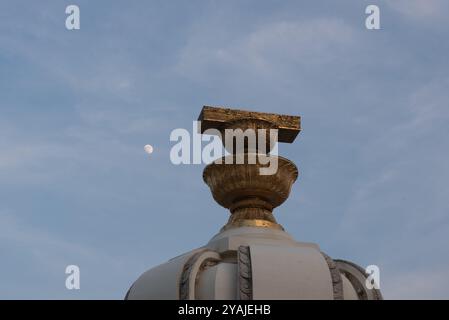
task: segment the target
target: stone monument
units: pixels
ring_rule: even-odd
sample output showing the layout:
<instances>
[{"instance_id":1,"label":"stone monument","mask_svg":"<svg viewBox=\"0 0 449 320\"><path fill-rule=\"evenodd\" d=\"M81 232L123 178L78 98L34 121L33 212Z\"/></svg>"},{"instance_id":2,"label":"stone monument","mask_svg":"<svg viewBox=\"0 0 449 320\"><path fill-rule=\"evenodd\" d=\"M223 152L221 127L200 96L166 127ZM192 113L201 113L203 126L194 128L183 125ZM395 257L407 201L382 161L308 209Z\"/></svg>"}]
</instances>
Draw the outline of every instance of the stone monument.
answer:
<instances>
[{"instance_id":1,"label":"stone monument","mask_svg":"<svg viewBox=\"0 0 449 320\"><path fill-rule=\"evenodd\" d=\"M292 143L300 131L300 117L204 106L198 119L201 123L201 133L213 128L225 138L227 130L241 129L243 133L249 128L256 133L257 149L244 138L242 147L237 149L236 144L225 145L230 155L206 166L203 173L203 180L209 187L216 202L230 211L229 220L207 244L170 260L145 272L133 283L124 299L217 299L246 300L269 299L344 299L377 300L382 299L380 291L366 286L367 275L364 269L351 262L333 259L321 251L317 244L295 241L275 219L272 211L288 198L292 185L298 177L298 169L290 160L268 153L274 148L272 137L277 137L277 142ZM261 169L267 166L267 160L276 160L277 168L273 174L261 174ZM245 161L239 163L238 156ZM258 148L263 143L265 148ZM253 156L253 161L248 160Z\"/></svg>"}]
</instances>

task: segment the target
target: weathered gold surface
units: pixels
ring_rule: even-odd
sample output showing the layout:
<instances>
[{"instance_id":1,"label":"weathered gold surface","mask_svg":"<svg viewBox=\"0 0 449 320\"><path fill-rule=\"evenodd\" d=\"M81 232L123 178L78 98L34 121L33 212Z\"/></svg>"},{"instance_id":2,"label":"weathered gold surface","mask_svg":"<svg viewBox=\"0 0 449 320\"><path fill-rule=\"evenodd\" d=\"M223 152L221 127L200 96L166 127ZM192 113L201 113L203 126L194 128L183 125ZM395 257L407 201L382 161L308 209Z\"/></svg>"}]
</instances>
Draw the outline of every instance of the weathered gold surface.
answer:
<instances>
[{"instance_id":1,"label":"weathered gold surface","mask_svg":"<svg viewBox=\"0 0 449 320\"><path fill-rule=\"evenodd\" d=\"M239 227L250 227L269 228L281 230L285 230L284 229L280 224L271 222L266 220L254 219L240 219L242 220L237 220L233 222L227 223L222 229L222 231L232 228Z\"/></svg>"},{"instance_id":2,"label":"weathered gold surface","mask_svg":"<svg viewBox=\"0 0 449 320\"><path fill-rule=\"evenodd\" d=\"M272 213L273 209L281 204L288 198L292 185L298 177L298 170L294 163L282 157L263 154L277 161L277 169L273 175L262 175L260 169L271 164L270 160L263 165L258 161L249 164L250 151L246 146L240 154L229 150L232 154L222 158L220 163L215 162L206 166L203 172L203 179L210 189L215 200L222 206L230 210L231 214L228 222L222 229L246 226L265 228L273 228L283 230L282 226L277 223ZM204 106L198 119L202 121L201 132L210 129L216 129L223 133L225 129L252 129L256 131L263 129L267 130L278 129L278 142L293 142L300 129L300 117L220 108ZM243 155L244 160L243 164L237 164L236 158ZM232 159L231 164L224 159Z\"/></svg>"},{"instance_id":3,"label":"weathered gold surface","mask_svg":"<svg viewBox=\"0 0 449 320\"><path fill-rule=\"evenodd\" d=\"M199 116L198 120L201 121L201 133L208 129L216 129L221 131L225 128L231 128L230 123L239 120L245 119L260 120L264 120L271 123L272 127L279 130L278 142L292 143L295 139L301 129L300 124L300 116L294 116L284 115L269 113L265 113L233 109L220 107L204 106ZM245 126L240 129L246 130Z\"/></svg>"},{"instance_id":4,"label":"weathered gold surface","mask_svg":"<svg viewBox=\"0 0 449 320\"><path fill-rule=\"evenodd\" d=\"M222 157L222 164L211 163L203 170L203 178L205 182L209 187L215 200L223 207L230 209L238 203L245 199L258 208L262 208L270 210L282 204L288 198L292 184L294 183L298 176L298 170L294 163L289 160L282 157L278 157L278 169L274 175L260 175L260 168L264 166L260 164L224 164L225 160Z\"/></svg>"}]
</instances>

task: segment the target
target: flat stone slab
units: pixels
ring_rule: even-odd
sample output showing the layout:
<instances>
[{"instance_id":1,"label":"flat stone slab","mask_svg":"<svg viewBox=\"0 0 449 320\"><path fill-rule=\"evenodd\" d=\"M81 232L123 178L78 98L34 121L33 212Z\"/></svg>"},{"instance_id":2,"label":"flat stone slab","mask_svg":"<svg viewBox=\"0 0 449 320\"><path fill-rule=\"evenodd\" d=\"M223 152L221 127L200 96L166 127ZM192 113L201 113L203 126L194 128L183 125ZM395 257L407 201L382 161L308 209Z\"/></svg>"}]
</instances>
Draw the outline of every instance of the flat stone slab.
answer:
<instances>
[{"instance_id":1,"label":"flat stone slab","mask_svg":"<svg viewBox=\"0 0 449 320\"><path fill-rule=\"evenodd\" d=\"M230 122L241 119L258 119L268 121L273 124L276 129L278 129L278 142L292 143L301 130L300 121L300 116L295 116L249 111L228 108L222 107L204 106L199 116L198 121L201 121L201 133L203 133L209 129L216 129L221 131L227 127Z\"/></svg>"}]
</instances>

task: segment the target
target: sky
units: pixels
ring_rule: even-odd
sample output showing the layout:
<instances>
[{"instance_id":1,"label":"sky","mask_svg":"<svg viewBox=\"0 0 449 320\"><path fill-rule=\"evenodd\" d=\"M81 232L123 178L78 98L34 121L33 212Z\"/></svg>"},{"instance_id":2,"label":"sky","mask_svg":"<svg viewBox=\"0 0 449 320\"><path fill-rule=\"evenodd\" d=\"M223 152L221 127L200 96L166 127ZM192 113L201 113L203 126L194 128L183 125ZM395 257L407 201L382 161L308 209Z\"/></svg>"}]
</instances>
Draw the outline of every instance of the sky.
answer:
<instances>
[{"instance_id":1,"label":"sky","mask_svg":"<svg viewBox=\"0 0 449 320\"><path fill-rule=\"evenodd\" d=\"M170 160L170 132L177 128L191 129L204 104L301 116L302 131L293 144L279 144L279 153L295 162L301 172L288 200L273 212L280 224L298 241L316 242L329 256L353 261L362 266L379 265L381 291L385 299L449 299L449 58L449 2L444 0L298 1L213 1L203 0L181 1L43 1L1 0L0 11L0 299L122 299L133 282L144 271L182 253L204 245L227 221L229 212L215 203L201 177L205 164L175 166ZM381 30L365 29L365 7L370 4L379 5ZM80 30L67 30L65 8L72 3L80 6ZM80 290L67 290L65 268L72 263L80 267ZM143 151L146 143L155 147L151 156Z\"/></svg>"}]
</instances>

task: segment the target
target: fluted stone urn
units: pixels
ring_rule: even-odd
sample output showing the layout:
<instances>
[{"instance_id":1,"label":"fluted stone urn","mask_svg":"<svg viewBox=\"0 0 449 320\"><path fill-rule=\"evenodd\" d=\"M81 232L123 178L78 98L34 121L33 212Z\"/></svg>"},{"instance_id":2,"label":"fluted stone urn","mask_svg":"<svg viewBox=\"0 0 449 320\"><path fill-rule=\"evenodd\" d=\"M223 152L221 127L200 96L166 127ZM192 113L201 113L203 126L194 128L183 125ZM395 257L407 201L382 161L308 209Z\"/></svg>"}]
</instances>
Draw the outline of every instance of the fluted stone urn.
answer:
<instances>
[{"instance_id":1,"label":"fluted stone urn","mask_svg":"<svg viewBox=\"0 0 449 320\"><path fill-rule=\"evenodd\" d=\"M294 163L282 157L269 153L274 147L274 142L292 143L300 131L300 117L205 106L200 115L202 133L209 129L216 129L228 143L238 137L227 139L226 132L238 130L242 132L255 132L256 145L244 139L241 145L223 143L230 154L206 166L202 178L209 187L216 202L230 212L229 220L207 244L170 260L143 273L132 285L126 295L125 299L239 299L243 300L264 299L346 299L377 300L382 298L380 291L366 286L367 275L363 268L351 262L333 259L321 251L317 244L295 241L275 219L272 211L288 199L293 183L298 179L298 170ZM275 170L269 174L261 174L271 163L276 163Z\"/></svg>"}]
</instances>

